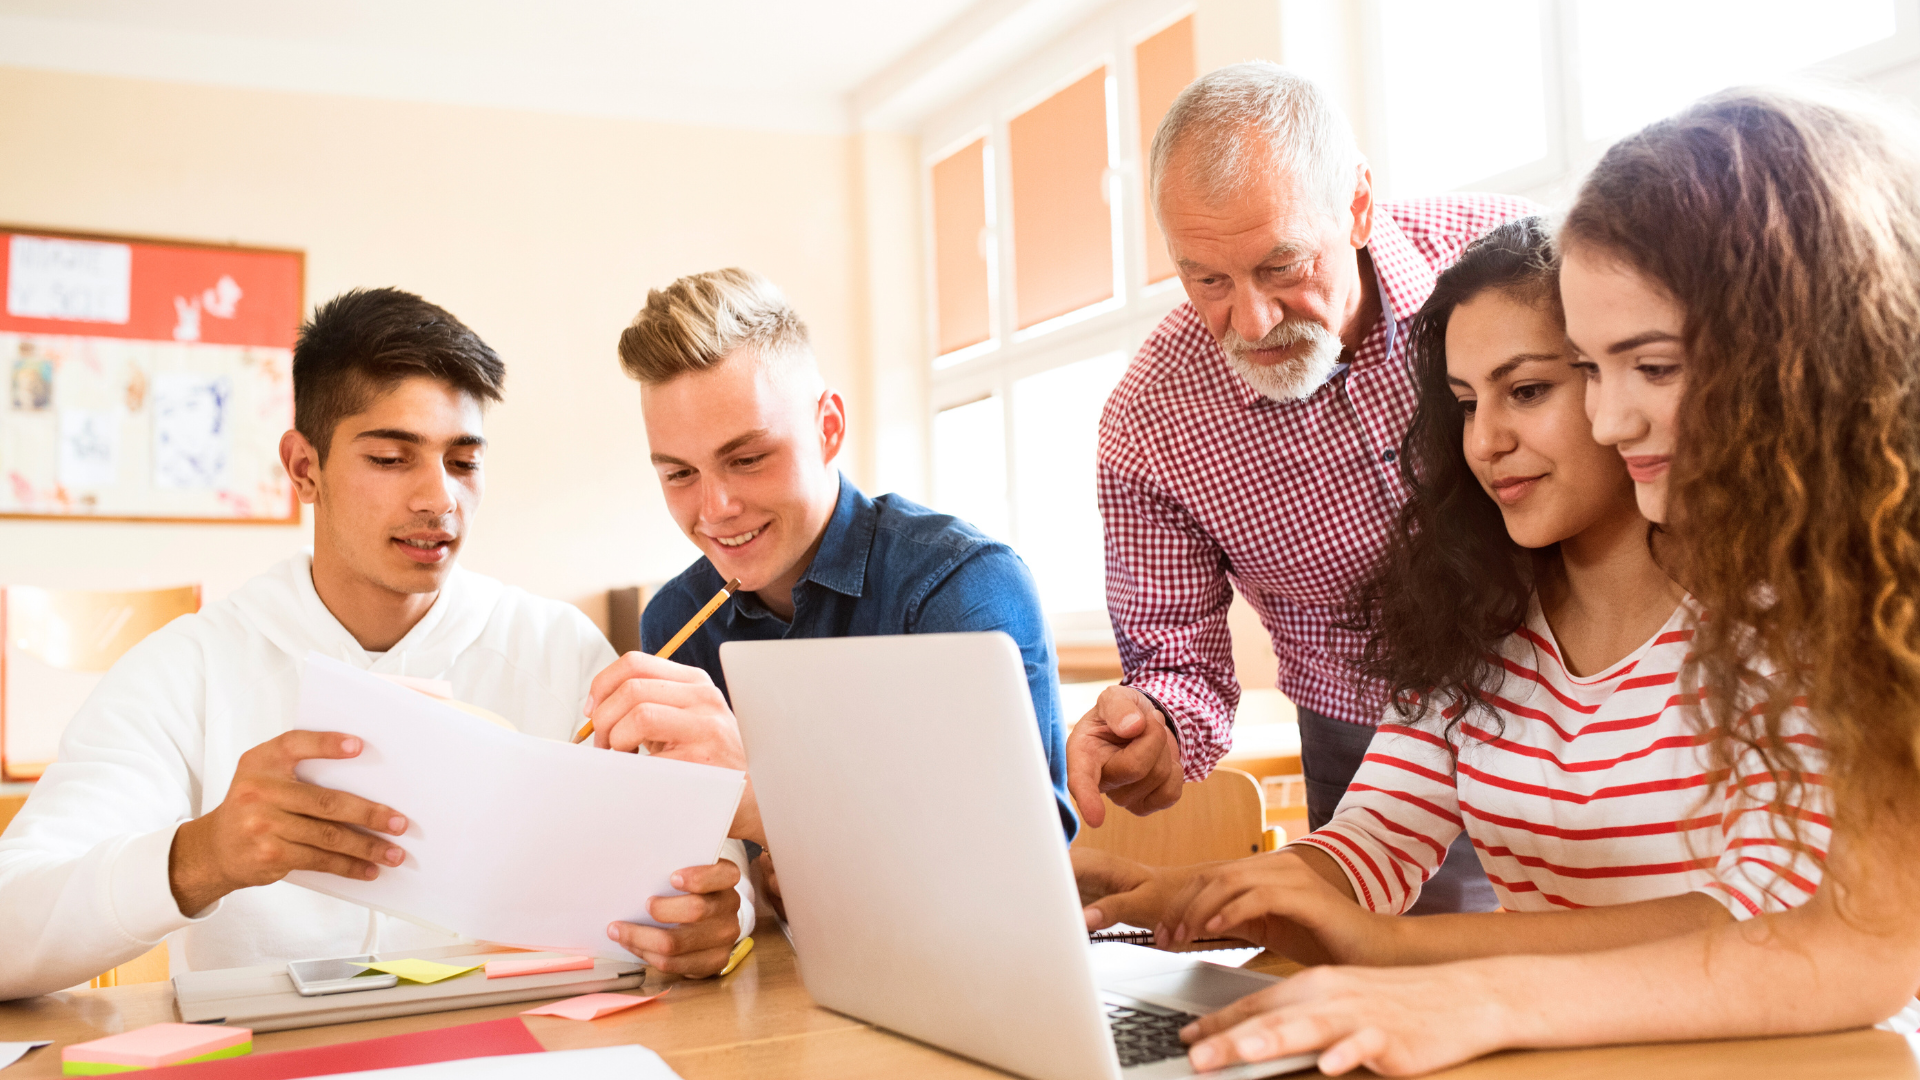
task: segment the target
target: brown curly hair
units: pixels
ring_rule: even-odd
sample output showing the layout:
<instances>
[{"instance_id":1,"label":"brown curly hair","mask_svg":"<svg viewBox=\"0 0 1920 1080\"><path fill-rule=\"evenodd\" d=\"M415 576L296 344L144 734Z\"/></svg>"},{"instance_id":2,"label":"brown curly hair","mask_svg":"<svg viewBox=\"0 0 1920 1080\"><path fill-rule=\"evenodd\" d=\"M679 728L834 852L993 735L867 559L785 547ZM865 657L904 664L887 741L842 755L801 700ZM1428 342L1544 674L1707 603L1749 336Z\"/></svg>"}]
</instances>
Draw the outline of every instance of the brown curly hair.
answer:
<instances>
[{"instance_id":1,"label":"brown curly hair","mask_svg":"<svg viewBox=\"0 0 1920 1080\"><path fill-rule=\"evenodd\" d=\"M1686 371L1668 491L1677 572L1708 613L1697 628L1686 685L1707 690L1703 711L1722 768L1748 747L1760 753L1777 776L1774 811L1793 806L1808 775L1780 727L1783 710L1804 700L1824 746L1838 832L1868 836L1920 781L1915 754L1920 711L1920 301L1920 146L1902 118L1834 92L1740 89L1717 94L1614 145L1586 180L1560 231L1561 248L1613 259L1663 288L1685 312Z\"/></svg>"}]
</instances>

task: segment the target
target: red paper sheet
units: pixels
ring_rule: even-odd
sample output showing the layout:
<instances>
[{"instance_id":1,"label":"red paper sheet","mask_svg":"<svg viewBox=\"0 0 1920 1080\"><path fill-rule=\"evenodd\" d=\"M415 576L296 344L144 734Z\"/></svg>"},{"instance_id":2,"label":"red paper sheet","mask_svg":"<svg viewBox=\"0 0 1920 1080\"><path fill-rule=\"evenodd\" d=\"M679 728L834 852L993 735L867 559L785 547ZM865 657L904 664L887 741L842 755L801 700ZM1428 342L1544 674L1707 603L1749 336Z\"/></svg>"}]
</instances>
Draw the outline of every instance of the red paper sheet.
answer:
<instances>
[{"instance_id":1,"label":"red paper sheet","mask_svg":"<svg viewBox=\"0 0 1920 1080\"><path fill-rule=\"evenodd\" d=\"M346 1072L423 1064L451 1060L545 1052L518 1016L487 1022L325 1046L250 1055L222 1060L167 1067L166 1080L289 1080Z\"/></svg>"}]
</instances>

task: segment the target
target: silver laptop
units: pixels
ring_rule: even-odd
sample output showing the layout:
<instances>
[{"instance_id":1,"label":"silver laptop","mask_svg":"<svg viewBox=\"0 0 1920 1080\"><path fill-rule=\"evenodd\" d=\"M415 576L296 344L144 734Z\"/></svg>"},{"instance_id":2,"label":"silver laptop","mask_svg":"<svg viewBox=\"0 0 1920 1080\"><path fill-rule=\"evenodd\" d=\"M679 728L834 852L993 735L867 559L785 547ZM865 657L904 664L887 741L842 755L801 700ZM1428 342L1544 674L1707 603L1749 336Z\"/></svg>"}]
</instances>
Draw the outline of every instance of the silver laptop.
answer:
<instances>
[{"instance_id":1,"label":"silver laptop","mask_svg":"<svg viewBox=\"0 0 1920 1080\"><path fill-rule=\"evenodd\" d=\"M1010 637L998 632L725 643L720 653L781 886L802 981L820 1005L999 1068L1039 1080L1157 1080L1194 1075L1175 1033L1188 1021L1279 980L1268 976L1126 944L1090 945L1048 777L1020 654ZM1223 1080L1268 1076L1312 1066L1316 1054L1207 1073Z\"/></svg>"}]
</instances>

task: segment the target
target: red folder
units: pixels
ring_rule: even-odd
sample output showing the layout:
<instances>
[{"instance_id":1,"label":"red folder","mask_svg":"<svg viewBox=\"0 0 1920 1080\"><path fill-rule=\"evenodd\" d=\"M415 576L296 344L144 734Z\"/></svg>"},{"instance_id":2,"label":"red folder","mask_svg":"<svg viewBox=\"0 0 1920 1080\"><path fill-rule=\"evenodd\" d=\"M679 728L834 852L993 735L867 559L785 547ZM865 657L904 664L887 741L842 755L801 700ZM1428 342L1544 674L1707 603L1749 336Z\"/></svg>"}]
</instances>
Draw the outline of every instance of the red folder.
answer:
<instances>
[{"instance_id":1,"label":"red folder","mask_svg":"<svg viewBox=\"0 0 1920 1080\"><path fill-rule=\"evenodd\" d=\"M166 1080L288 1080L347 1072L424 1064L450 1060L544 1052L544 1047L535 1039L518 1016L493 1021L317 1047L249 1055L228 1059L168 1067L165 1071Z\"/></svg>"}]
</instances>

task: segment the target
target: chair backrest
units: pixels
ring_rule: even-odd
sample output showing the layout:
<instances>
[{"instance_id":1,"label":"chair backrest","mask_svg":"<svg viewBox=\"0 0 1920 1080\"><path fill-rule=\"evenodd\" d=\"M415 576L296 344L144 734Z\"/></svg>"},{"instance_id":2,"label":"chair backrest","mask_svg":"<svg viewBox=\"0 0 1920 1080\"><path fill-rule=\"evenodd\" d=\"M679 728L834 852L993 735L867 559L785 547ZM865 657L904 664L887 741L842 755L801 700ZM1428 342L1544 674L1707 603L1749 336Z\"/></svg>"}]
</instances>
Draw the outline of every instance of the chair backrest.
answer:
<instances>
[{"instance_id":1,"label":"chair backrest","mask_svg":"<svg viewBox=\"0 0 1920 1080\"><path fill-rule=\"evenodd\" d=\"M1082 828L1072 846L1093 848L1151 866L1168 866L1245 857L1263 851L1266 830L1264 796L1259 780L1237 769L1217 768L1203 782L1185 784L1179 803L1168 809L1141 818L1108 800L1105 824L1099 829Z\"/></svg>"},{"instance_id":2,"label":"chair backrest","mask_svg":"<svg viewBox=\"0 0 1920 1080\"><path fill-rule=\"evenodd\" d=\"M199 585L154 590L116 591L55 590L17 586L0 589L0 750L0 780L35 780L55 756L61 731L108 668L134 644L180 615L196 612L200 606Z\"/></svg>"}]
</instances>

